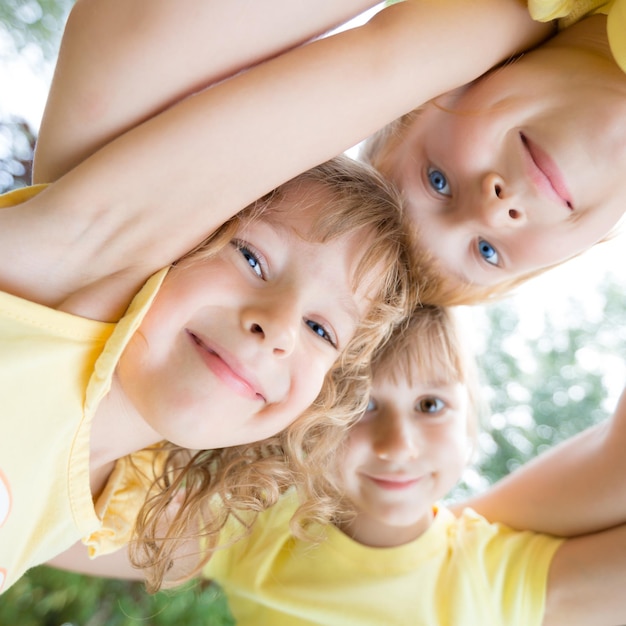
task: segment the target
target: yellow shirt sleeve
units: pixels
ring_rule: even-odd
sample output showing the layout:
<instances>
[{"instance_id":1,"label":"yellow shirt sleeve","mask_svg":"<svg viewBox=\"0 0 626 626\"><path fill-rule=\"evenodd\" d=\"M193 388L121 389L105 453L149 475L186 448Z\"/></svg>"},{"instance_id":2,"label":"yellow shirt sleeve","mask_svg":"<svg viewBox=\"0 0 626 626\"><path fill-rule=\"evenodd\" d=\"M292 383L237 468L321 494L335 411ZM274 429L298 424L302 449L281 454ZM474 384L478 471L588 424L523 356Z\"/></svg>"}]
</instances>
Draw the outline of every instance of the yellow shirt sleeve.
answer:
<instances>
[{"instance_id":1,"label":"yellow shirt sleeve","mask_svg":"<svg viewBox=\"0 0 626 626\"><path fill-rule=\"evenodd\" d=\"M132 537L136 518L148 495L157 475L161 474L166 456L164 452L153 449L145 449L122 458L117 461L104 489L96 501L95 510L102 523L100 528L87 537L83 538L83 543L87 546L90 559L111 553L128 544Z\"/></svg>"},{"instance_id":2,"label":"yellow shirt sleeve","mask_svg":"<svg viewBox=\"0 0 626 626\"><path fill-rule=\"evenodd\" d=\"M623 71L626 72L626 0L528 0L529 13L534 20L543 22L558 20L559 28L563 29L590 15L597 14L607 15L607 30L610 47L614 58Z\"/></svg>"}]
</instances>

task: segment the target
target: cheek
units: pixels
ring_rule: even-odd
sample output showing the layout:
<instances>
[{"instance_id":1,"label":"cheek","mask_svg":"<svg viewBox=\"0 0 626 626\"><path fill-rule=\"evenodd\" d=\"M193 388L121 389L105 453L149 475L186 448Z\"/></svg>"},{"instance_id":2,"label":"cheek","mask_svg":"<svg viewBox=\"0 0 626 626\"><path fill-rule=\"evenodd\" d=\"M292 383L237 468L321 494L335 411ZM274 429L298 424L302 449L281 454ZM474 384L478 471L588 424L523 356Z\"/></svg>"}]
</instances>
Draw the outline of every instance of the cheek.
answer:
<instances>
[{"instance_id":1,"label":"cheek","mask_svg":"<svg viewBox=\"0 0 626 626\"><path fill-rule=\"evenodd\" d=\"M578 233L567 233L556 227L539 229L527 232L526 236L519 237L511 241L509 249L513 253L509 255L516 265L519 274L529 271L547 267L564 261L589 247L589 235L580 228Z\"/></svg>"},{"instance_id":2,"label":"cheek","mask_svg":"<svg viewBox=\"0 0 626 626\"><path fill-rule=\"evenodd\" d=\"M356 423L349 431L342 446L337 467L340 474L345 482L349 483L354 480L357 472L357 468L366 463L373 454L372 445L373 437L367 424Z\"/></svg>"},{"instance_id":3,"label":"cheek","mask_svg":"<svg viewBox=\"0 0 626 626\"><path fill-rule=\"evenodd\" d=\"M319 354L315 355L308 352L302 355L298 362L293 364L295 371L295 375L293 379L293 396L302 407L301 410L303 410L312 404L318 396L324 387L327 375L335 363L323 355Z\"/></svg>"},{"instance_id":4,"label":"cheek","mask_svg":"<svg viewBox=\"0 0 626 626\"><path fill-rule=\"evenodd\" d=\"M442 216L425 210L423 217L415 216L414 219L417 226L417 235L415 239L418 253L428 251L441 265L446 273L456 275L459 271L468 261L466 257L469 244L470 237L464 224L464 217L456 213L450 223Z\"/></svg>"},{"instance_id":5,"label":"cheek","mask_svg":"<svg viewBox=\"0 0 626 626\"><path fill-rule=\"evenodd\" d=\"M180 325L185 312L189 310L189 288L184 280L177 280L182 277L179 272L177 276L167 277L145 317L140 328L146 337L157 338L159 333L174 325Z\"/></svg>"},{"instance_id":6,"label":"cheek","mask_svg":"<svg viewBox=\"0 0 626 626\"><path fill-rule=\"evenodd\" d=\"M469 459L470 441L466 428L459 428L443 436L438 445L440 454L451 477L452 483L456 482L465 468Z\"/></svg>"}]
</instances>

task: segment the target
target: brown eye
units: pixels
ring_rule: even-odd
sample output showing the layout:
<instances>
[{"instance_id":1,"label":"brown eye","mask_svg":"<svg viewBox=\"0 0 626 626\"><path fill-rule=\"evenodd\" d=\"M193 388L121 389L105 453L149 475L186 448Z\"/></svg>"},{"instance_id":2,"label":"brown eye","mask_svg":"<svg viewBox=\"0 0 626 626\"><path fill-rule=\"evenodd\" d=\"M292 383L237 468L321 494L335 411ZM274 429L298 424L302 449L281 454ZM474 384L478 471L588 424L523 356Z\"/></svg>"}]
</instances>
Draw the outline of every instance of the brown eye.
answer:
<instances>
[{"instance_id":1,"label":"brown eye","mask_svg":"<svg viewBox=\"0 0 626 626\"><path fill-rule=\"evenodd\" d=\"M430 414L437 413L444 409L445 405L443 401L439 398L435 397L426 397L419 400L416 405L416 410L420 412Z\"/></svg>"}]
</instances>

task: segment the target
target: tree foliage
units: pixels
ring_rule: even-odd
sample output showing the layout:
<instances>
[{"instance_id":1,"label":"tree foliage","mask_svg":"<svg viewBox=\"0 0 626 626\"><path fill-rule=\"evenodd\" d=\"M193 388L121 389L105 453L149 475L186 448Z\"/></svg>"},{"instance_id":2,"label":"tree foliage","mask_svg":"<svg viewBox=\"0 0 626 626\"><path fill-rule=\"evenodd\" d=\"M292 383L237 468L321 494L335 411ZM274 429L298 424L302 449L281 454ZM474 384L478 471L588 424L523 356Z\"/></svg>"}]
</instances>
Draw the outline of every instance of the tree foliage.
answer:
<instances>
[{"instance_id":1,"label":"tree foliage","mask_svg":"<svg viewBox=\"0 0 626 626\"><path fill-rule=\"evenodd\" d=\"M460 499L491 484L553 445L608 417L613 407L606 403L610 393L609 382L612 366L616 364L621 368L626 359L626 331L623 327L623 287L615 281L608 280L600 289L604 301L603 314L596 322L585 319L575 301L571 302L569 324L546 315L543 334L535 339L522 339L519 330L519 313L506 302L486 308L488 331L485 349L479 357L479 365L485 383L483 391L489 403L489 411L484 420L478 440L477 460L465 483L454 492L454 499Z\"/></svg>"},{"instance_id":2,"label":"tree foliage","mask_svg":"<svg viewBox=\"0 0 626 626\"><path fill-rule=\"evenodd\" d=\"M218 587L208 582L197 582L181 590L165 592L148 596L141 583L94 578L59 571L42 566L32 570L0 597L0 625L5 626L139 626L205 625L210 626L233 626L234 622L228 608L226 600Z\"/></svg>"},{"instance_id":3,"label":"tree foliage","mask_svg":"<svg viewBox=\"0 0 626 626\"><path fill-rule=\"evenodd\" d=\"M35 72L44 60L52 61L56 56L61 35L67 14L75 0L1 0L0 5L0 62L7 62L18 56L28 61ZM0 193L30 184L32 171L32 161L36 132L24 119L11 115L0 118Z\"/></svg>"},{"instance_id":4,"label":"tree foliage","mask_svg":"<svg viewBox=\"0 0 626 626\"><path fill-rule=\"evenodd\" d=\"M4 54L21 54L29 46L34 46L40 49L44 58L53 59L56 55L60 38L67 14L75 0L3 0L0 4L0 33L4 41L11 42L11 49Z\"/></svg>"},{"instance_id":5,"label":"tree foliage","mask_svg":"<svg viewBox=\"0 0 626 626\"><path fill-rule=\"evenodd\" d=\"M10 117L0 121L0 193L16 188L29 185L32 178L32 161L36 138L35 132L25 120L15 117Z\"/></svg>"}]
</instances>

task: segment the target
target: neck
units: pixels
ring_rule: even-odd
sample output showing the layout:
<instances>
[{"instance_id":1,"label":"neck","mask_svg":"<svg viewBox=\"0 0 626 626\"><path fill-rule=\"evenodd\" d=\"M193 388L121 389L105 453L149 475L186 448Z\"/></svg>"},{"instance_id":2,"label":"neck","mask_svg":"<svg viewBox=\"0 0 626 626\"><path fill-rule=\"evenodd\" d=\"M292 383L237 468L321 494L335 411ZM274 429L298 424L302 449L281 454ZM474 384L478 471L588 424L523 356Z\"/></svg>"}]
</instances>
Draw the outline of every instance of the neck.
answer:
<instances>
[{"instance_id":1,"label":"neck","mask_svg":"<svg viewBox=\"0 0 626 626\"><path fill-rule=\"evenodd\" d=\"M382 522L364 513L360 512L354 517L344 522L337 523L337 528L357 542L365 546L377 548L392 548L408 544L417 539L429 529L434 519L434 510L430 507L421 518L407 525Z\"/></svg>"},{"instance_id":2,"label":"neck","mask_svg":"<svg viewBox=\"0 0 626 626\"><path fill-rule=\"evenodd\" d=\"M126 397L115 374L112 382L111 389L99 405L93 418L90 436L90 471L92 491L94 495L99 493L113 467L116 460L137 451L155 444L163 439L149 427Z\"/></svg>"}]
</instances>

